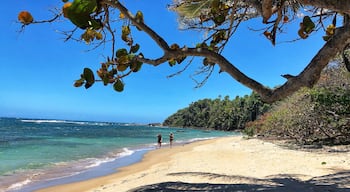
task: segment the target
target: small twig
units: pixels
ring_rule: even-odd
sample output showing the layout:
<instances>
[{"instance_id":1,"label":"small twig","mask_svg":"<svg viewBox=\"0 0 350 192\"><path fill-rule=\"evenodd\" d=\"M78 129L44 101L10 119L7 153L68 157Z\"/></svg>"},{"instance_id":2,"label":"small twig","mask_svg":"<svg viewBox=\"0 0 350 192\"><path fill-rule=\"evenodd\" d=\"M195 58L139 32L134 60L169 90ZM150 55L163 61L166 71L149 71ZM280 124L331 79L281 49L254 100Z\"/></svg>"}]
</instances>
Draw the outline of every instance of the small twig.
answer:
<instances>
[{"instance_id":1,"label":"small twig","mask_svg":"<svg viewBox=\"0 0 350 192\"><path fill-rule=\"evenodd\" d=\"M203 86L208 80L212 73L214 69L214 65L210 65L212 66L208 66L202 67L202 70L201 71L197 71L195 74L190 76L191 79L196 82L197 86L196 84L195 88L199 88ZM198 82L193 76L199 75L204 73L208 73L202 81Z\"/></svg>"},{"instance_id":2,"label":"small twig","mask_svg":"<svg viewBox=\"0 0 350 192\"><path fill-rule=\"evenodd\" d=\"M192 57L190 61L187 63L183 69L173 74L167 76L167 78L171 78L177 75L179 75L187 69L193 61L194 59L194 57Z\"/></svg>"}]
</instances>

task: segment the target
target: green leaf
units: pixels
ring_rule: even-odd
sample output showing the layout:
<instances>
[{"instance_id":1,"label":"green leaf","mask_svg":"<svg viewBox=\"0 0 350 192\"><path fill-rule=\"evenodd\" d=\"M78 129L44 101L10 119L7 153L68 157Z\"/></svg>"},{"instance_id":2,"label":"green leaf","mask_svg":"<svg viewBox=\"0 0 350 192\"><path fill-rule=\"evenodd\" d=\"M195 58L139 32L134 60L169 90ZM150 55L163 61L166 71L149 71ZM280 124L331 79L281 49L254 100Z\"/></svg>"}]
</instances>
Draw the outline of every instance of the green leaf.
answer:
<instances>
[{"instance_id":1,"label":"green leaf","mask_svg":"<svg viewBox=\"0 0 350 192\"><path fill-rule=\"evenodd\" d=\"M170 59L168 62L171 67L175 65L176 65L176 60L174 59Z\"/></svg>"},{"instance_id":2,"label":"green leaf","mask_svg":"<svg viewBox=\"0 0 350 192\"><path fill-rule=\"evenodd\" d=\"M122 36L127 36L131 33L130 28L129 26L122 26Z\"/></svg>"},{"instance_id":3,"label":"green leaf","mask_svg":"<svg viewBox=\"0 0 350 192\"><path fill-rule=\"evenodd\" d=\"M133 72L138 72L141 68L143 63L138 61L136 61L132 63L131 68Z\"/></svg>"},{"instance_id":4,"label":"green leaf","mask_svg":"<svg viewBox=\"0 0 350 192\"><path fill-rule=\"evenodd\" d=\"M140 46L139 44L134 44L136 45L131 46L130 52L133 53L135 53L139 50Z\"/></svg>"},{"instance_id":5,"label":"green leaf","mask_svg":"<svg viewBox=\"0 0 350 192\"><path fill-rule=\"evenodd\" d=\"M180 64L186 59L186 56L180 58L176 58L177 63Z\"/></svg>"},{"instance_id":6,"label":"green leaf","mask_svg":"<svg viewBox=\"0 0 350 192\"><path fill-rule=\"evenodd\" d=\"M311 33L314 28L315 28L315 24L314 23L309 16L305 16L303 19L303 24L305 28L304 27L304 31L308 34Z\"/></svg>"},{"instance_id":7,"label":"green leaf","mask_svg":"<svg viewBox=\"0 0 350 192\"><path fill-rule=\"evenodd\" d=\"M108 85L109 81L109 77L108 76L104 76L102 80L103 80L103 82L104 86Z\"/></svg>"},{"instance_id":8,"label":"green leaf","mask_svg":"<svg viewBox=\"0 0 350 192\"><path fill-rule=\"evenodd\" d=\"M124 48L120 48L122 49L118 49L116 52L117 59L118 58L119 58L128 54L127 50Z\"/></svg>"},{"instance_id":9,"label":"green leaf","mask_svg":"<svg viewBox=\"0 0 350 192\"><path fill-rule=\"evenodd\" d=\"M213 20L216 25L220 25L224 22L226 18L224 17L226 16L221 14L213 18Z\"/></svg>"},{"instance_id":10,"label":"green leaf","mask_svg":"<svg viewBox=\"0 0 350 192\"><path fill-rule=\"evenodd\" d=\"M201 10L206 9L207 9L210 7L213 0L207 0L203 1L199 1L187 2L186 1L175 7L172 8L181 15L189 18L194 18L200 16L201 12Z\"/></svg>"},{"instance_id":11,"label":"green leaf","mask_svg":"<svg viewBox=\"0 0 350 192\"><path fill-rule=\"evenodd\" d=\"M141 11L137 11L135 18L136 18L137 22L142 23L143 23L144 19L143 14Z\"/></svg>"},{"instance_id":12,"label":"green leaf","mask_svg":"<svg viewBox=\"0 0 350 192\"><path fill-rule=\"evenodd\" d=\"M124 89L124 85L120 79L117 79L117 80L114 84L113 86L114 90L118 92L122 92Z\"/></svg>"},{"instance_id":13,"label":"green leaf","mask_svg":"<svg viewBox=\"0 0 350 192\"><path fill-rule=\"evenodd\" d=\"M118 70L118 71L122 72L126 70L129 66L130 65L122 64L118 64L117 68Z\"/></svg>"},{"instance_id":14,"label":"green leaf","mask_svg":"<svg viewBox=\"0 0 350 192\"><path fill-rule=\"evenodd\" d=\"M129 63L130 61L129 56L128 55L124 55L122 56L118 59L118 63L120 64L124 64L125 65Z\"/></svg>"},{"instance_id":15,"label":"green leaf","mask_svg":"<svg viewBox=\"0 0 350 192\"><path fill-rule=\"evenodd\" d=\"M85 87L88 88L92 86L94 84L95 80L94 75L92 70L88 68L84 68L84 70L83 74L85 81L86 79L86 83Z\"/></svg>"},{"instance_id":16,"label":"green leaf","mask_svg":"<svg viewBox=\"0 0 350 192\"><path fill-rule=\"evenodd\" d=\"M82 29L86 29L87 27L91 26L91 23L97 22L92 19L90 15L97 9L97 1L95 0L74 0L68 10L68 17L72 23Z\"/></svg>"},{"instance_id":17,"label":"green leaf","mask_svg":"<svg viewBox=\"0 0 350 192\"><path fill-rule=\"evenodd\" d=\"M209 64L209 62L207 58L204 58L203 60L203 64L204 66L208 66Z\"/></svg>"},{"instance_id":18,"label":"green leaf","mask_svg":"<svg viewBox=\"0 0 350 192\"><path fill-rule=\"evenodd\" d=\"M93 84L86 82L85 85L86 90L87 89L91 87Z\"/></svg>"},{"instance_id":19,"label":"green leaf","mask_svg":"<svg viewBox=\"0 0 350 192\"><path fill-rule=\"evenodd\" d=\"M211 4L211 12L213 13L217 13L219 11L220 5L220 0L213 0Z\"/></svg>"},{"instance_id":20,"label":"green leaf","mask_svg":"<svg viewBox=\"0 0 350 192\"><path fill-rule=\"evenodd\" d=\"M204 42L202 43L198 43L196 46L196 48L208 48L208 45Z\"/></svg>"},{"instance_id":21,"label":"green leaf","mask_svg":"<svg viewBox=\"0 0 350 192\"><path fill-rule=\"evenodd\" d=\"M175 43L171 45L170 48L170 49L175 50L177 50L181 47L177 44Z\"/></svg>"},{"instance_id":22,"label":"green leaf","mask_svg":"<svg viewBox=\"0 0 350 192\"><path fill-rule=\"evenodd\" d=\"M80 79L75 81L74 86L75 87L80 87L84 84L85 80L82 78Z\"/></svg>"}]
</instances>

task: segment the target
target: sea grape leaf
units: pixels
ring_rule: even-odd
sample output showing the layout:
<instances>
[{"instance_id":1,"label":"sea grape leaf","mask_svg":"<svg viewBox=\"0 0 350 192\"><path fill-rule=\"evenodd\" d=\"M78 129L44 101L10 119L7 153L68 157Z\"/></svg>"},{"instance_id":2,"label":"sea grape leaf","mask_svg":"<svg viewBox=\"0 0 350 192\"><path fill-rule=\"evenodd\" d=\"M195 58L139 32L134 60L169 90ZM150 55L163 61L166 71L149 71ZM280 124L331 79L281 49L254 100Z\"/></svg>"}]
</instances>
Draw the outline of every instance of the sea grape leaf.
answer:
<instances>
[{"instance_id":1,"label":"sea grape leaf","mask_svg":"<svg viewBox=\"0 0 350 192\"><path fill-rule=\"evenodd\" d=\"M171 67L175 65L176 65L176 60L172 58L172 60L171 58L168 62Z\"/></svg>"},{"instance_id":2,"label":"sea grape leaf","mask_svg":"<svg viewBox=\"0 0 350 192\"><path fill-rule=\"evenodd\" d=\"M186 59L186 56L183 57L177 58L176 57L176 61L179 65L180 64Z\"/></svg>"},{"instance_id":3,"label":"sea grape leaf","mask_svg":"<svg viewBox=\"0 0 350 192\"><path fill-rule=\"evenodd\" d=\"M90 15L93 12L97 9L97 1L91 0L74 0L68 10L68 17L72 23L82 29L86 29L87 27L91 26L98 28L100 27L99 23L97 20L91 18ZM99 26L99 27L95 27L97 26Z\"/></svg>"},{"instance_id":4,"label":"sea grape leaf","mask_svg":"<svg viewBox=\"0 0 350 192\"><path fill-rule=\"evenodd\" d=\"M119 65L120 64L124 64L125 66L129 61L130 63L130 60L128 56L129 55L125 55L121 56L118 60Z\"/></svg>"},{"instance_id":5,"label":"sea grape leaf","mask_svg":"<svg viewBox=\"0 0 350 192\"><path fill-rule=\"evenodd\" d=\"M305 28L304 27L304 31L308 34L311 33L314 28L315 28L315 24L314 23L309 16L305 16L303 19L303 24Z\"/></svg>"},{"instance_id":6,"label":"sea grape leaf","mask_svg":"<svg viewBox=\"0 0 350 192\"><path fill-rule=\"evenodd\" d=\"M140 46L139 44L134 44L136 45L131 46L130 52L133 53L135 53L139 50Z\"/></svg>"},{"instance_id":7,"label":"sea grape leaf","mask_svg":"<svg viewBox=\"0 0 350 192\"><path fill-rule=\"evenodd\" d=\"M88 68L84 68L83 76L86 81L85 86L86 89L90 88L95 82L95 80L94 75L92 70Z\"/></svg>"},{"instance_id":8,"label":"sea grape leaf","mask_svg":"<svg viewBox=\"0 0 350 192\"><path fill-rule=\"evenodd\" d=\"M138 72L141 68L143 63L138 61L136 61L131 64L131 68L133 72Z\"/></svg>"},{"instance_id":9,"label":"sea grape leaf","mask_svg":"<svg viewBox=\"0 0 350 192\"><path fill-rule=\"evenodd\" d=\"M124 64L118 64L117 68L119 72L120 71L122 72L125 71L128 67L128 65Z\"/></svg>"},{"instance_id":10,"label":"sea grape leaf","mask_svg":"<svg viewBox=\"0 0 350 192\"><path fill-rule=\"evenodd\" d=\"M84 84L85 80L82 78L80 79L75 81L74 86L75 87L80 87Z\"/></svg>"},{"instance_id":11,"label":"sea grape leaf","mask_svg":"<svg viewBox=\"0 0 350 192\"><path fill-rule=\"evenodd\" d=\"M123 82L119 79L117 79L113 86L114 90L118 92L122 92L124 90L124 86Z\"/></svg>"},{"instance_id":12,"label":"sea grape leaf","mask_svg":"<svg viewBox=\"0 0 350 192\"><path fill-rule=\"evenodd\" d=\"M144 21L144 17L142 12L141 11L137 11L136 15L135 16L135 17L138 23L139 22L140 24L140 22L143 23Z\"/></svg>"},{"instance_id":13,"label":"sea grape leaf","mask_svg":"<svg viewBox=\"0 0 350 192\"><path fill-rule=\"evenodd\" d=\"M109 81L109 77L108 76L104 76L102 79L104 86L108 85Z\"/></svg>"},{"instance_id":14,"label":"sea grape leaf","mask_svg":"<svg viewBox=\"0 0 350 192\"><path fill-rule=\"evenodd\" d=\"M118 49L116 52L116 56L119 58L128 54L126 49L124 48L120 48L122 49Z\"/></svg>"},{"instance_id":15,"label":"sea grape leaf","mask_svg":"<svg viewBox=\"0 0 350 192\"><path fill-rule=\"evenodd\" d=\"M122 35L126 35L125 36L129 35L131 31L130 32L130 27L128 26L122 26Z\"/></svg>"}]
</instances>

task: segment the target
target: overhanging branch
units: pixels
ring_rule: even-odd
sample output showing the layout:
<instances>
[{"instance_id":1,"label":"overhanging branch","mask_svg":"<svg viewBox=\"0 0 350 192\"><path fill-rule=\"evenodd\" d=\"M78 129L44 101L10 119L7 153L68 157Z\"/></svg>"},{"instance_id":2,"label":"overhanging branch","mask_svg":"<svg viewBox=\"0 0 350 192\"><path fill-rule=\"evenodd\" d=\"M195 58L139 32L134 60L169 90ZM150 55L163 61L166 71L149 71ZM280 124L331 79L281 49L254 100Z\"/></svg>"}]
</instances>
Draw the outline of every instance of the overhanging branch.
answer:
<instances>
[{"instance_id":1,"label":"overhanging branch","mask_svg":"<svg viewBox=\"0 0 350 192\"><path fill-rule=\"evenodd\" d=\"M345 13L350 15L350 1L348 0L299 0L297 1L305 5L310 5L316 7L329 9L340 13Z\"/></svg>"},{"instance_id":2,"label":"overhanging branch","mask_svg":"<svg viewBox=\"0 0 350 192\"><path fill-rule=\"evenodd\" d=\"M315 56L304 70L297 76L288 80L285 84L278 88L272 91L272 95L264 95L260 93L256 90L262 96L265 101L269 102L273 102L281 99L291 94L296 91L302 87L311 87L319 80L322 70L327 66L331 59L333 59L337 54L341 52L346 45L350 43L350 32L349 34L350 27L346 26L338 29L336 34L323 46Z\"/></svg>"},{"instance_id":3,"label":"overhanging branch","mask_svg":"<svg viewBox=\"0 0 350 192\"><path fill-rule=\"evenodd\" d=\"M104 3L112 7L114 7L116 8L122 13L136 26L142 30L150 36L165 52L169 50L169 46L165 40L149 27L145 24L142 22L137 21L137 20L134 15L117 0L105 0L101 3Z\"/></svg>"},{"instance_id":4,"label":"overhanging branch","mask_svg":"<svg viewBox=\"0 0 350 192\"><path fill-rule=\"evenodd\" d=\"M133 24L149 35L158 45L164 52L163 56L157 59L149 59L142 57L138 57L137 59L142 62L157 66L164 63L172 58L180 58L186 56L198 56L206 58L220 67L221 71L228 73L234 79L258 93L264 101L269 102L277 101L290 95L302 87L312 87L318 80L322 71L326 66L344 47L350 43L350 25L346 24L342 27L338 28L332 38L324 45L301 73L297 76L288 79L287 82L278 88L274 89L270 89L264 86L260 83L249 77L244 74L224 57L217 53L206 48L185 48L174 50L170 49L166 41L159 35L143 22L138 22L132 14L121 4L116 0L106 0L103 2L120 10L127 18L131 20ZM316 4L324 1L322 0L311 1L316 5L320 6L322 5ZM347 4L344 0L342 5L349 6L350 8L350 0ZM325 5L329 5L331 2L329 0L325 0ZM305 4L305 2L311 2L309 1L299 1ZM333 5L336 7L340 5Z\"/></svg>"}]
</instances>

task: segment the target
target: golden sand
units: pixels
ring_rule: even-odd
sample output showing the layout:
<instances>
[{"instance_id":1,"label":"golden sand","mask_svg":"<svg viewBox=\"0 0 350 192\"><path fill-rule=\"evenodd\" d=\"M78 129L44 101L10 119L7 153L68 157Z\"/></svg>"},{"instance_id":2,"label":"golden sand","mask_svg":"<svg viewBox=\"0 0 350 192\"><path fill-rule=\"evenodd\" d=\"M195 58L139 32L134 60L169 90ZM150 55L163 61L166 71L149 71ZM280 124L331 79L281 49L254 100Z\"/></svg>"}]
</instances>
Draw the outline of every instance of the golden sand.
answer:
<instances>
[{"instance_id":1,"label":"golden sand","mask_svg":"<svg viewBox=\"0 0 350 192\"><path fill-rule=\"evenodd\" d=\"M122 168L113 174L86 181L52 187L40 190L42 192L62 192L66 191L73 192L89 191L94 192L119 192L133 190L144 190L148 189L176 191L242 191L265 190L288 191L324 191L328 190L339 191L350 189L350 152L335 152L315 151L311 152L289 149L269 142L256 139L245 139L240 136L234 136L197 142L171 148L168 147L152 151L146 154L141 162Z\"/></svg>"}]
</instances>

